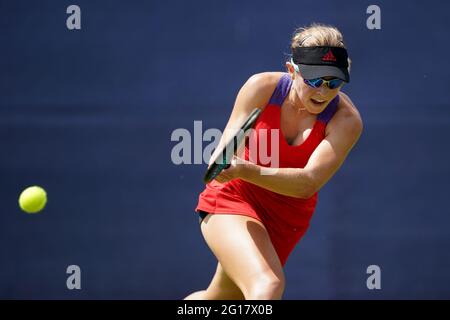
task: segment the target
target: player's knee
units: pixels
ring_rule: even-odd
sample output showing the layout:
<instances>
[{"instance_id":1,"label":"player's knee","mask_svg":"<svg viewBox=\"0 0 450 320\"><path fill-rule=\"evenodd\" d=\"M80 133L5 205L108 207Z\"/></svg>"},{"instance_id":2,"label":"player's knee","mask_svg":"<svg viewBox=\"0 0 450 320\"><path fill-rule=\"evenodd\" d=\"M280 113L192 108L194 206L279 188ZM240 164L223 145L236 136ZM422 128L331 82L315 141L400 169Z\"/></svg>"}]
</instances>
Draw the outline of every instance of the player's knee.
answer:
<instances>
[{"instance_id":1,"label":"player's knee","mask_svg":"<svg viewBox=\"0 0 450 320\"><path fill-rule=\"evenodd\" d=\"M206 290L202 290L200 291L199 291L192 293L183 299L184 300L206 300L207 298L207 292Z\"/></svg>"},{"instance_id":2,"label":"player's knee","mask_svg":"<svg viewBox=\"0 0 450 320\"><path fill-rule=\"evenodd\" d=\"M285 281L284 276L278 276L270 275L272 276L263 275L251 283L250 287L246 290L245 295L246 300L276 300L281 299L284 292L285 286Z\"/></svg>"},{"instance_id":3,"label":"player's knee","mask_svg":"<svg viewBox=\"0 0 450 320\"><path fill-rule=\"evenodd\" d=\"M216 287L212 287L210 286L206 291L205 297L206 296L208 300L243 300L244 298L243 294L242 293L239 288Z\"/></svg>"}]
</instances>

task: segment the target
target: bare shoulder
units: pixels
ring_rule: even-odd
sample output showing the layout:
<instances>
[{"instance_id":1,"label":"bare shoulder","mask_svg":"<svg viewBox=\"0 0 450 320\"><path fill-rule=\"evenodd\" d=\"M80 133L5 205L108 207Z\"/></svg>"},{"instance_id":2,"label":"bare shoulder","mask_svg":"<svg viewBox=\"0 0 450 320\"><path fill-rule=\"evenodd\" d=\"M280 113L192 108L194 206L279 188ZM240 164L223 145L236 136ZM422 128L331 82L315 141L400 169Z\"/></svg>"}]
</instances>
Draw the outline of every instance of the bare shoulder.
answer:
<instances>
[{"instance_id":1,"label":"bare shoulder","mask_svg":"<svg viewBox=\"0 0 450 320\"><path fill-rule=\"evenodd\" d=\"M239 94L244 95L249 99L251 99L254 105L263 108L268 102L273 92L281 77L285 73L281 72L265 72L252 75L246 82L241 89Z\"/></svg>"},{"instance_id":2,"label":"bare shoulder","mask_svg":"<svg viewBox=\"0 0 450 320\"><path fill-rule=\"evenodd\" d=\"M263 110L267 104L277 84L284 73L280 72L265 72L252 75L239 90L226 128L230 128L233 124L242 124L245 118L252 112L255 107Z\"/></svg>"},{"instance_id":3,"label":"bare shoulder","mask_svg":"<svg viewBox=\"0 0 450 320\"><path fill-rule=\"evenodd\" d=\"M274 89L280 79L285 73L281 72L265 72L261 73L258 73L253 75L248 79L247 83L253 85L254 85L261 89L270 89L270 88Z\"/></svg>"},{"instance_id":4,"label":"bare shoulder","mask_svg":"<svg viewBox=\"0 0 450 320\"><path fill-rule=\"evenodd\" d=\"M339 92L340 99L337 110L335 114L328 124L326 130L326 136L335 131L335 130L352 136L357 139L362 132L363 128L363 124L362 119L358 110L354 104L349 97L343 91Z\"/></svg>"}]
</instances>

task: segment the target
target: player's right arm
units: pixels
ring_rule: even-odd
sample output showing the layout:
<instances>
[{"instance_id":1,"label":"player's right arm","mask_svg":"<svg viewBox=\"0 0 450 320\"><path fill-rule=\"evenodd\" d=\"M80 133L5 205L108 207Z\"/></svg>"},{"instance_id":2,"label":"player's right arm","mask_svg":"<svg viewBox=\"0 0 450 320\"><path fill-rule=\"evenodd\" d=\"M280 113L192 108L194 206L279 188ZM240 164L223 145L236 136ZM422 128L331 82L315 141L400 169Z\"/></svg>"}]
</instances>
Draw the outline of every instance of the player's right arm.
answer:
<instances>
[{"instance_id":1,"label":"player's right arm","mask_svg":"<svg viewBox=\"0 0 450 320\"><path fill-rule=\"evenodd\" d=\"M225 146L229 139L241 126L252 112L254 108L264 109L268 102L282 74L281 72L264 72L266 73L261 73L251 76L241 88L238 93L235 101L234 106L219 143L210 159L209 164L216 158L218 150L222 150Z\"/></svg>"}]
</instances>

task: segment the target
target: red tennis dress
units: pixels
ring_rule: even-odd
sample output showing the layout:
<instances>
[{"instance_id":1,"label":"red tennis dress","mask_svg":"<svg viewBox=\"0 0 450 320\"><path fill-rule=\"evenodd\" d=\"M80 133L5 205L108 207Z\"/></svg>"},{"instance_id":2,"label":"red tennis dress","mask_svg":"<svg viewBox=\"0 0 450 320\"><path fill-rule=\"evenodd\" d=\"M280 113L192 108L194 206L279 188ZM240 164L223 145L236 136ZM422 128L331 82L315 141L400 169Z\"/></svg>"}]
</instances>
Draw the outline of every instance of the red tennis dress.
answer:
<instances>
[{"instance_id":1,"label":"red tennis dress","mask_svg":"<svg viewBox=\"0 0 450 320\"><path fill-rule=\"evenodd\" d=\"M318 197L317 192L310 199L302 199L283 195L276 193L239 179L235 179L223 184L214 180L207 184L205 189L199 196L199 201L195 211L203 211L213 214L233 214L249 216L262 222L266 228L283 267L289 255L308 228L310 220L314 212ZM255 131L249 138L258 144L260 136L260 131L266 131L265 137L271 135L266 133L274 129L278 130L279 142L279 168L304 168L314 150L324 138L326 126L336 111L339 100L339 96L332 100L322 112L318 115L312 130L304 142L297 146L292 146L287 143L280 129L280 123L281 107L292 85L292 81L289 74L284 74L279 81L268 104L259 117L254 127ZM249 142L245 147L245 159L262 166L271 166L260 162L259 155L249 157ZM265 138L269 156L271 148L270 138Z\"/></svg>"}]
</instances>

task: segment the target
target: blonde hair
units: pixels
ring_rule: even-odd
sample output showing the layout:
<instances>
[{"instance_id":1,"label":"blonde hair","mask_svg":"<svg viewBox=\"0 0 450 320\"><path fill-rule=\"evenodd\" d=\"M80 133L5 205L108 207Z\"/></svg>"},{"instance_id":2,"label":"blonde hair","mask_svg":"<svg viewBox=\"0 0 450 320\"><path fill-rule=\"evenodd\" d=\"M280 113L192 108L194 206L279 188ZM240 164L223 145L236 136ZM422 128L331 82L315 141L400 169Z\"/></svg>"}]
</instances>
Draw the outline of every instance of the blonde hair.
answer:
<instances>
[{"instance_id":1,"label":"blonde hair","mask_svg":"<svg viewBox=\"0 0 450 320\"><path fill-rule=\"evenodd\" d=\"M291 51L297 47L329 46L334 47L339 47L346 48L343 38L342 33L335 27L329 25L314 23L309 26L305 27L300 27L295 30L291 40ZM348 58L349 70L350 68L351 60Z\"/></svg>"}]
</instances>

